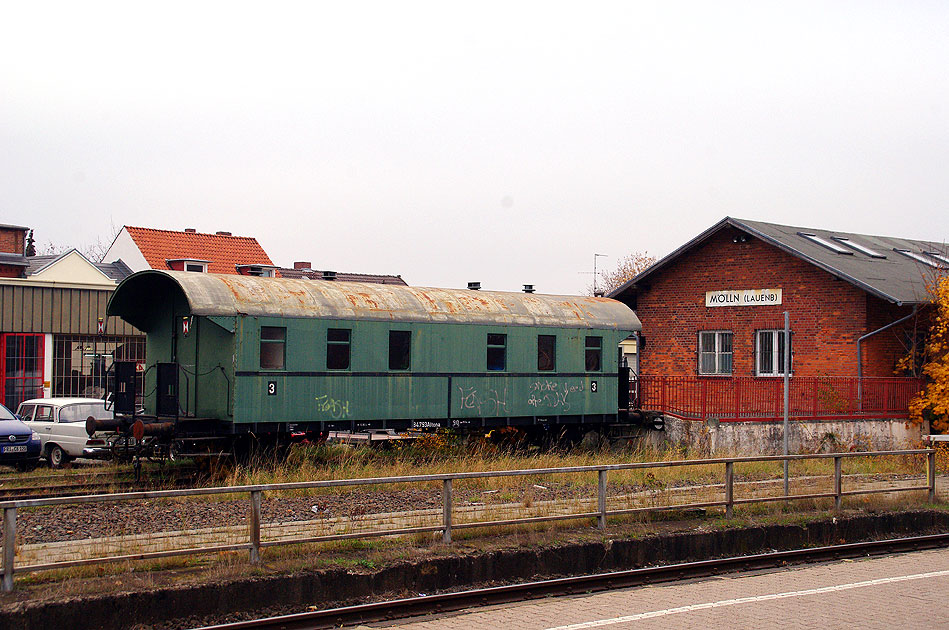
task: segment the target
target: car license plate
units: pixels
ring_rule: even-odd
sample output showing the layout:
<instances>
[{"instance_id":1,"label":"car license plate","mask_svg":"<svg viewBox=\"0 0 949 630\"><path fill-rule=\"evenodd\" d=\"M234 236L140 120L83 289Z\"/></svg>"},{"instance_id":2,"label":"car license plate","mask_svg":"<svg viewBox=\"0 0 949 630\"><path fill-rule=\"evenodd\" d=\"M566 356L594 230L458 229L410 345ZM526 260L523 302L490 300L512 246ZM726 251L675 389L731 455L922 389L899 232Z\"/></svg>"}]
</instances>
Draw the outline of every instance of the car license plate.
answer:
<instances>
[{"instance_id":1,"label":"car license plate","mask_svg":"<svg viewBox=\"0 0 949 630\"><path fill-rule=\"evenodd\" d=\"M11 446L3 446L0 452L5 453L23 453L27 452L27 445L13 445Z\"/></svg>"}]
</instances>

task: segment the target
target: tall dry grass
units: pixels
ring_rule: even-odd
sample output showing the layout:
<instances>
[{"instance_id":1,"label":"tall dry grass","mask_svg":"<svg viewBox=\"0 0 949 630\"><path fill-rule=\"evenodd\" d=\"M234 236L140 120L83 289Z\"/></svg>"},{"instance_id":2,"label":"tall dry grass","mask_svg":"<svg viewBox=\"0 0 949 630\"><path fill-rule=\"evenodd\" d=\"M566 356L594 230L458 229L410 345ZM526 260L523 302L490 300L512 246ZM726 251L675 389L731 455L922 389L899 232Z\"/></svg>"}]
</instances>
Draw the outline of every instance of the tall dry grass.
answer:
<instances>
[{"instance_id":1,"label":"tall dry grass","mask_svg":"<svg viewBox=\"0 0 949 630\"><path fill-rule=\"evenodd\" d=\"M652 462L660 464L708 459L703 455L677 449L585 447L543 449L500 445L483 440L467 440L448 434L426 434L415 440L394 443L387 448L330 444L295 445L288 454L232 469L223 480L227 485L262 484L327 480L377 478L466 472L540 469ZM725 464L697 464L664 466L633 470L609 471L609 486L653 490L694 485L723 484ZM465 480L456 484L474 490L513 491L537 484L554 483L583 490L596 489L597 474L565 473ZM922 477L925 473L925 455L845 458L843 462L843 475ZM783 480L783 462L748 462L735 465L735 482L762 482ZM832 459L791 461L790 475L797 478L832 478L835 466ZM936 470L946 470L949 463L949 450L943 450Z\"/></svg>"}]
</instances>

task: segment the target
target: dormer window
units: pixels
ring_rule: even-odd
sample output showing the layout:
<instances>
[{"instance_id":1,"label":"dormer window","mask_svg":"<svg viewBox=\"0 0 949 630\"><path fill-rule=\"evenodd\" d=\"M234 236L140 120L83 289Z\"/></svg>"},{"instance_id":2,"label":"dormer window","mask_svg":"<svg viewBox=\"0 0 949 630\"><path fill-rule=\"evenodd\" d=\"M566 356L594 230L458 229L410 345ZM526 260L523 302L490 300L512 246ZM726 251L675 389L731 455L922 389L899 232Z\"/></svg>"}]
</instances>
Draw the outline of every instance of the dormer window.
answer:
<instances>
[{"instance_id":1,"label":"dormer window","mask_svg":"<svg viewBox=\"0 0 949 630\"><path fill-rule=\"evenodd\" d=\"M235 265L238 274L259 277L275 277L275 271L276 267L268 265L246 265Z\"/></svg>"},{"instance_id":2,"label":"dormer window","mask_svg":"<svg viewBox=\"0 0 949 630\"><path fill-rule=\"evenodd\" d=\"M171 259L166 261L170 269L180 271L207 273L210 261L194 259Z\"/></svg>"}]
</instances>

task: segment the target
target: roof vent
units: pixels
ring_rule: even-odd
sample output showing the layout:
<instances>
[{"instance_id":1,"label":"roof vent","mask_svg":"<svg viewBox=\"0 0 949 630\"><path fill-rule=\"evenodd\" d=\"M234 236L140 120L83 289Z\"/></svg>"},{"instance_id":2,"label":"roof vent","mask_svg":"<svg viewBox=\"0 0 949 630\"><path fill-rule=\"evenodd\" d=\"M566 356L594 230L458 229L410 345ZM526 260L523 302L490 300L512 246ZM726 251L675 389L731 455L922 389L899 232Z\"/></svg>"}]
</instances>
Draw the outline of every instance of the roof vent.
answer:
<instances>
[{"instance_id":1,"label":"roof vent","mask_svg":"<svg viewBox=\"0 0 949 630\"><path fill-rule=\"evenodd\" d=\"M216 235L227 236L232 236L232 233L228 231L218 231L217 230Z\"/></svg>"},{"instance_id":2,"label":"roof vent","mask_svg":"<svg viewBox=\"0 0 949 630\"><path fill-rule=\"evenodd\" d=\"M298 270L305 269L312 269L312 263L308 261L299 261L293 263L293 268Z\"/></svg>"},{"instance_id":3,"label":"roof vent","mask_svg":"<svg viewBox=\"0 0 949 630\"><path fill-rule=\"evenodd\" d=\"M535 289L534 290L534 285L530 284L524 284L523 287L523 292L526 293L534 293Z\"/></svg>"},{"instance_id":4,"label":"roof vent","mask_svg":"<svg viewBox=\"0 0 949 630\"><path fill-rule=\"evenodd\" d=\"M479 282L468 282L467 287L470 290L480 290L481 288L481 283Z\"/></svg>"},{"instance_id":5,"label":"roof vent","mask_svg":"<svg viewBox=\"0 0 949 630\"><path fill-rule=\"evenodd\" d=\"M185 228L184 232L187 233L196 233L196 229L194 228Z\"/></svg>"},{"instance_id":6,"label":"roof vent","mask_svg":"<svg viewBox=\"0 0 949 630\"><path fill-rule=\"evenodd\" d=\"M337 273L334 271L323 270L322 275L322 279L328 281L335 281L337 278Z\"/></svg>"}]
</instances>

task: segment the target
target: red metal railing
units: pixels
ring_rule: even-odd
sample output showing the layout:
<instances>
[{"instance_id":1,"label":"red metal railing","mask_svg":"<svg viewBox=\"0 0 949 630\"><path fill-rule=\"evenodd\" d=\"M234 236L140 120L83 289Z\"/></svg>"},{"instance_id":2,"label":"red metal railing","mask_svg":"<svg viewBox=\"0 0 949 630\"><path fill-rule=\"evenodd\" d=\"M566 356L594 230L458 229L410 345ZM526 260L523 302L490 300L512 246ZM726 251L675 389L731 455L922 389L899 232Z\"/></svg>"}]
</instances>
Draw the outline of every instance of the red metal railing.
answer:
<instances>
[{"instance_id":1,"label":"red metal railing","mask_svg":"<svg viewBox=\"0 0 949 630\"><path fill-rule=\"evenodd\" d=\"M654 376L644 375L630 381L631 400L636 407L660 412L685 419L704 420L715 418L723 422L776 420L783 417L783 378L745 377L715 378L688 376ZM923 380L916 378L792 377L789 384L789 416L798 419L830 419L847 417L907 418L909 400L923 388Z\"/></svg>"}]
</instances>

